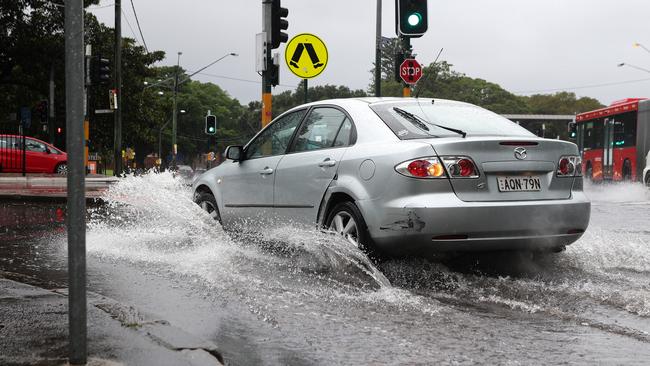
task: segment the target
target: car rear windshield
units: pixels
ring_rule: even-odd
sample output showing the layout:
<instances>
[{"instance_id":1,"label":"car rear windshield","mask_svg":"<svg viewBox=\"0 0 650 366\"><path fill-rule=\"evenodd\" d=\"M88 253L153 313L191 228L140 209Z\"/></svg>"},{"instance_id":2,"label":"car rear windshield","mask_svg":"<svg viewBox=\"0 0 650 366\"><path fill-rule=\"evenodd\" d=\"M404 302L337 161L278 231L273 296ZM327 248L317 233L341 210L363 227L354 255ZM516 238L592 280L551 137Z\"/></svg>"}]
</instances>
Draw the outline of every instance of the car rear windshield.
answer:
<instances>
[{"instance_id":1,"label":"car rear windshield","mask_svg":"<svg viewBox=\"0 0 650 366\"><path fill-rule=\"evenodd\" d=\"M466 103L443 100L419 99L421 100L390 102L382 102L371 104L370 107L401 140L437 137L443 137L460 136L463 132L470 136L505 136L528 137L535 135L506 118L485 109ZM408 118L408 114L415 115L416 118ZM455 132L448 129L460 130Z\"/></svg>"}]
</instances>

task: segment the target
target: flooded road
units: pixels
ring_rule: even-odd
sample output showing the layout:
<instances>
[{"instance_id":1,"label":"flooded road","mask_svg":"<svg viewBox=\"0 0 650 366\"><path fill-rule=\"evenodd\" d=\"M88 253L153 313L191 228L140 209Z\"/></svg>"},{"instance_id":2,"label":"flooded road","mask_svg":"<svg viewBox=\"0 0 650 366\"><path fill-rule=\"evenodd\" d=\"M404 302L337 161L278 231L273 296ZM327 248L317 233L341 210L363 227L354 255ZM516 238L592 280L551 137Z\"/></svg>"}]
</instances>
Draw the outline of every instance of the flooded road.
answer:
<instances>
[{"instance_id":1,"label":"flooded road","mask_svg":"<svg viewBox=\"0 0 650 366\"><path fill-rule=\"evenodd\" d=\"M89 207L87 237L89 289L158 316L194 334L215 340L230 365L434 364L639 364L650 364L650 192L640 185L590 186L586 190L593 201L591 224L584 236L562 253L539 256L498 255L468 256L437 262L414 259L392 260L375 265L343 239L311 228L273 227L258 235L228 235L191 201L191 192L168 174L129 177L114 186L106 196L107 204ZM62 223L65 213L61 205L40 203L26 204L8 201L0 203L0 275L47 287L65 286L67 245Z\"/></svg>"}]
</instances>

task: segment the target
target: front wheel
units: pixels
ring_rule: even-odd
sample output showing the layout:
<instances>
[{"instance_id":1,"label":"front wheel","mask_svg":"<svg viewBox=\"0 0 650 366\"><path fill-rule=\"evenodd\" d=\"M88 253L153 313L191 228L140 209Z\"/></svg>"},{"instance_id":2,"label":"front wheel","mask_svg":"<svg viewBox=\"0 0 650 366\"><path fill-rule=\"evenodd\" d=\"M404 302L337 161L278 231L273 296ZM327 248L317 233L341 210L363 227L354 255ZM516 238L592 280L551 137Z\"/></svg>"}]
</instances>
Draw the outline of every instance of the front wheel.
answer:
<instances>
[{"instance_id":1,"label":"front wheel","mask_svg":"<svg viewBox=\"0 0 650 366\"><path fill-rule=\"evenodd\" d=\"M62 164L58 164L55 169L55 174L63 175L67 175L67 164L65 163L60 163Z\"/></svg>"},{"instance_id":2,"label":"front wheel","mask_svg":"<svg viewBox=\"0 0 650 366\"><path fill-rule=\"evenodd\" d=\"M207 192L197 193L195 198L195 202L215 220L221 222L220 214L219 212L217 203L215 197L211 193Z\"/></svg>"}]
</instances>

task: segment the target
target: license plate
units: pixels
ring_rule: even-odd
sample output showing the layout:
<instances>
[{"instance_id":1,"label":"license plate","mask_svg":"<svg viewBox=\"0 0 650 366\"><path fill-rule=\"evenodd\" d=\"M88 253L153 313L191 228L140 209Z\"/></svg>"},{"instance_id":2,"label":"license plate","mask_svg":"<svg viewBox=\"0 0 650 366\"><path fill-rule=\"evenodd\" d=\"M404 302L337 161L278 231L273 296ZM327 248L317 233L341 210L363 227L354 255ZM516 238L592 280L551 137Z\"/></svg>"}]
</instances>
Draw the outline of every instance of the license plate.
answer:
<instances>
[{"instance_id":1,"label":"license plate","mask_svg":"<svg viewBox=\"0 0 650 366\"><path fill-rule=\"evenodd\" d=\"M524 176L514 177L503 176L497 177L498 187L500 192L514 192L537 191L541 191L541 182L539 176Z\"/></svg>"}]
</instances>

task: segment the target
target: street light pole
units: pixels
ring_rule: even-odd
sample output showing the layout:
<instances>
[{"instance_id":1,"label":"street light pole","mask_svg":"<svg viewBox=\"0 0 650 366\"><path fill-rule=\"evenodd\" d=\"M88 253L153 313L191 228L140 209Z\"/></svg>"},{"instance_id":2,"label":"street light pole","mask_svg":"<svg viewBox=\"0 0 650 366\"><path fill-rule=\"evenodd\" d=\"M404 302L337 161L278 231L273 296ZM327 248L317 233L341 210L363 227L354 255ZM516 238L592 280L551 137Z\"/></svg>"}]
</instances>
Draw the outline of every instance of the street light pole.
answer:
<instances>
[{"instance_id":1,"label":"street light pole","mask_svg":"<svg viewBox=\"0 0 650 366\"><path fill-rule=\"evenodd\" d=\"M625 66L629 67L642 71L649 73L650 73L650 70L642 67L637 66L627 63L620 63L616 66L621 67Z\"/></svg>"},{"instance_id":2,"label":"street light pole","mask_svg":"<svg viewBox=\"0 0 650 366\"><path fill-rule=\"evenodd\" d=\"M642 44L638 42L637 41L634 45L634 47L638 47L641 48L648 53L650 53L650 50L647 48Z\"/></svg>"},{"instance_id":3,"label":"street light pole","mask_svg":"<svg viewBox=\"0 0 650 366\"><path fill-rule=\"evenodd\" d=\"M172 127L172 167L176 167L177 143L177 104L178 84L180 61L180 57L182 54L182 52L178 52L177 63L175 74L173 93L173 104Z\"/></svg>"}]
</instances>

